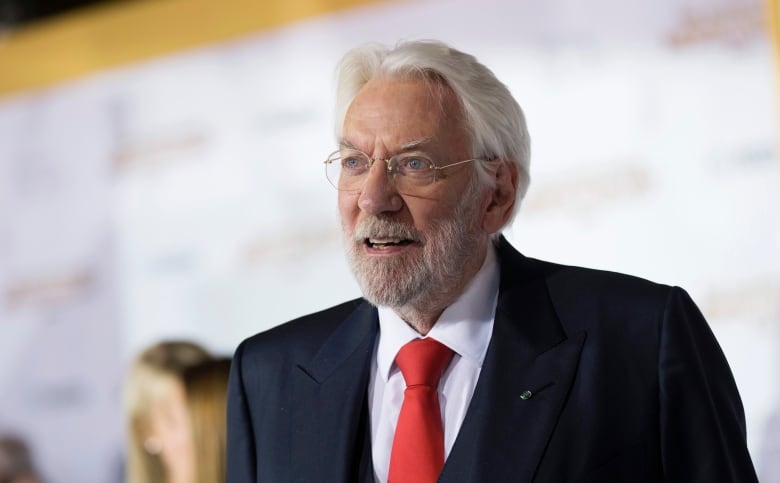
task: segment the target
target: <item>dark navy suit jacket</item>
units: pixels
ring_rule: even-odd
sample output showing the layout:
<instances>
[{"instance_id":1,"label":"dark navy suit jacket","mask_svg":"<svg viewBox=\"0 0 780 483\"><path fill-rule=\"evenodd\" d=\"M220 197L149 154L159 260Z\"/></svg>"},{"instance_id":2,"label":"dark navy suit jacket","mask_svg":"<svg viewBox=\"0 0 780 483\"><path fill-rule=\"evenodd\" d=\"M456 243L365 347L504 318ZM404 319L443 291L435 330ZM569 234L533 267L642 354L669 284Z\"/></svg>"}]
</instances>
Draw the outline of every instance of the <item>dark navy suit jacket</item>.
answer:
<instances>
[{"instance_id":1,"label":"dark navy suit jacket","mask_svg":"<svg viewBox=\"0 0 780 483\"><path fill-rule=\"evenodd\" d=\"M497 251L502 273L494 329L480 376L466 416L441 475L439 482L594 482L757 482L747 447L743 407L727 361L699 310L683 290L619 274L553 264L521 256L502 238ZM293 321L246 339L235 352L229 387L228 418L228 479L229 483L338 482L373 482L367 397L370 363L378 331L377 310L361 298Z\"/></svg>"}]
</instances>

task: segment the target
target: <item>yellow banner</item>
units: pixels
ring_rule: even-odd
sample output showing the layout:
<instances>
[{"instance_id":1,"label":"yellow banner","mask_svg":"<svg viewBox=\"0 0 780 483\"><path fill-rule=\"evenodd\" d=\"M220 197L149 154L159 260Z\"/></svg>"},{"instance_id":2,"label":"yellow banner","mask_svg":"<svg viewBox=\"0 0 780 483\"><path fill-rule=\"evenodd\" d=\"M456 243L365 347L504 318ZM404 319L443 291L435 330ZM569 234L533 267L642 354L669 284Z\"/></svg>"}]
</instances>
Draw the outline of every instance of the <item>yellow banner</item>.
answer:
<instances>
[{"instance_id":1,"label":"yellow banner","mask_svg":"<svg viewBox=\"0 0 780 483\"><path fill-rule=\"evenodd\" d=\"M0 95L41 87L103 69L122 65L206 44L228 40L276 27L301 19L362 4L374 3L378 0L228 0L224 1L204 0L134 0L87 8L9 32L0 37Z\"/></svg>"}]
</instances>

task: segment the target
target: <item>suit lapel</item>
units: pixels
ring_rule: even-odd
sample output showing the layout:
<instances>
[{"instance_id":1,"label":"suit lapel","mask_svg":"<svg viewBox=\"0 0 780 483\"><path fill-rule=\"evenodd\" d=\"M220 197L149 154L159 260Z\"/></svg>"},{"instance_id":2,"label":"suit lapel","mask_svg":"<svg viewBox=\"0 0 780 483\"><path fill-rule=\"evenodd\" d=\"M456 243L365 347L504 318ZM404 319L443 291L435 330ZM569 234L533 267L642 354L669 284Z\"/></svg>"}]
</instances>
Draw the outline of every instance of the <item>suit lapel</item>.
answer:
<instances>
[{"instance_id":1,"label":"suit lapel","mask_svg":"<svg viewBox=\"0 0 780 483\"><path fill-rule=\"evenodd\" d=\"M292 368L291 421L291 441L292 481L308 482L313 481L344 482L367 481L372 474L370 447L370 425L366 397L372 355L378 327L377 311L364 301L328 339L313 359Z\"/></svg>"},{"instance_id":2,"label":"suit lapel","mask_svg":"<svg viewBox=\"0 0 780 483\"><path fill-rule=\"evenodd\" d=\"M440 478L440 482L493 482L504 481L531 482L547 443L552 433L574 377L585 336L584 332L569 335L565 334L551 304L542 268L521 256L505 243L499 250L502 268L500 292L493 333L477 386L465 418Z\"/></svg>"},{"instance_id":3,"label":"suit lapel","mask_svg":"<svg viewBox=\"0 0 780 483\"><path fill-rule=\"evenodd\" d=\"M552 267L523 257L502 240L499 250L501 265L501 285L493 333L478 383L466 416L440 478L440 482L461 482L532 481L572 383L586 333L565 334L550 300L545 279ZM333 333L311 361L303 361L291 369L292 386L290 402L292 481L373 482L367 394L370 367L378 326L377 311L364 301Z\"/></svg>"}]
</instances>

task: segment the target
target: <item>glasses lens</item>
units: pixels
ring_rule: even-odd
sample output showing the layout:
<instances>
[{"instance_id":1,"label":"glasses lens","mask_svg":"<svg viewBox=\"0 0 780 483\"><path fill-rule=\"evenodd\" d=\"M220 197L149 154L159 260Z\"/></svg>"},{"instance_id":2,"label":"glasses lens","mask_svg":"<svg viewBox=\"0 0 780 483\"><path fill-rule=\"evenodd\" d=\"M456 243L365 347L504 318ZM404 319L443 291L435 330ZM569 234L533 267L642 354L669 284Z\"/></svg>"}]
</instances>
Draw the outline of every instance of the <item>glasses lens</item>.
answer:
<instances>
[{"instance_id":1,"label":"glasses lens","mask_svg":"<svg viewBox=\"0 0 780 483\"><path fill-rule=\"evenodd\" d=\"M409 191L429 184L433 181L434 175L433 162L426 156L420 153L407 153L409 154L397 155L391 161L391 170L395 175L396 185L401 189Z\"/></svg>"},{"instance_id":2,"label":"glasses lens","mask_svg":"<svg viewBox=\"0 0 780 483\"><path fill-rule=\"evenodd\" d=\"M331 185L333 185L337 189L339 189L340 161L341 162L337 152L328 157L325 163L326 176Z\"/></svg>"},{"instance_id":3,"label":"glasses lens","mask_svg":"<svg viewBox=\"0 0 780 483\"><path fill-rule=\"evenodd\" d=\"M326 175L331 184L339 190L350 191L356 191L360 189L364 181L369 169L369 159L365 154L345 151L341 152L337 151L331 155L326 163Z\"/></svg>"}]
</instances>

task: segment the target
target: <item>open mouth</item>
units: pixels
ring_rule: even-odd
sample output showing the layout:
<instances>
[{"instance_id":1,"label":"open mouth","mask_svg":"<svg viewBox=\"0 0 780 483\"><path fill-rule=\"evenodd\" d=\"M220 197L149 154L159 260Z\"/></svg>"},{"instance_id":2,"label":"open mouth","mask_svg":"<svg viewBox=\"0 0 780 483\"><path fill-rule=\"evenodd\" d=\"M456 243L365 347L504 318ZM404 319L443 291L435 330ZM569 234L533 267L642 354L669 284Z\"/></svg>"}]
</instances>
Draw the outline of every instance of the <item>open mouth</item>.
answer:
<instances>
[{"instance_id":1,"label":"open mouth","mask_svg":"<svg viewBox=\"0 0 780 483\"><path fill-rule=\"evenodd\" d=\"M369 247L375 249L382 250L394 247L405 246L414 243L413 240L398 238L368 238L363 241Z\"/></svg>"}]
</instances>

